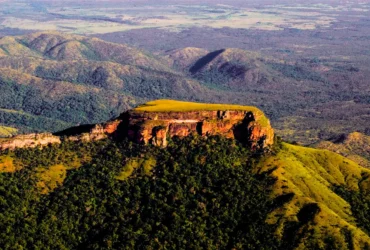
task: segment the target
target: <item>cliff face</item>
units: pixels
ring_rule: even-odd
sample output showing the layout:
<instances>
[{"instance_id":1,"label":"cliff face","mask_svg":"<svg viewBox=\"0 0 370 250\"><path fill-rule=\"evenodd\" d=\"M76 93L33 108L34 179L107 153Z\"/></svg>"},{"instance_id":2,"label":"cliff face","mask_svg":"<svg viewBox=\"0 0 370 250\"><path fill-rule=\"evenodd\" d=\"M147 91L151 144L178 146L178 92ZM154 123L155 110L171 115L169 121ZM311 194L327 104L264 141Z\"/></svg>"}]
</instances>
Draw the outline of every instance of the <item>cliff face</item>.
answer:
<instances>
[{"instance_id":1,"label":"cliff face","mask_svg":"<svg viewBox=\"0 0 370 250\"><path fill-rule=\"evenodd\" d=\"M261 114L255 113L251 111L229 110L223 111L203 111L181 112L145 112L132 110L126 113L126 120L127 138L138 143L149 144L165 147L167 144L167 139L177 136L182 137L188 136L192 134L197 134L202 136L215 135L221 135L226 137L235 139L248 145L253 150L267 147L273 144L274 133L268 120L266 122L265 117Z\"/></svg>"},{"instance_id":2,"label":"cliff face","mask_svg":"<svg viewBox=\"0 0 370 250\"><path fill-rule=\"evenodd\" d=\"M4 139L0 141L0 150L3 150L8 149L13 150L17 148L30 148L40 146L49 145L47 144L61 143L60 137L52 135L51 133L44 133L42 134L35 134L19 135L8 139Z\"/></svg>"},{"instance_id":3,"label":"cliff face","mask_svg":"<svg viewBox=\"0 0 370 250\"><path fill-rule=\"evenodd\" d=\"M123 113L118 119L101 124L91 126L87 125L69 129L67 134L60 133L56 136L51 134L36 134L17 136L0 142L0 150L40 146L55 143L61 143L62 140L79 141L92 141L104 139L109 137L116 140L120 140L126 138L137 143L146 144L150 144L166 148L169 138L178 137L184 137L194 134L202 136L219 135L237 140L248 146L253 150L263 149L273 144L274 132L270 125L269 121L260 110L253 107L247 107L231 105L216 105L220 110L208 110L216 107L212 104L206 104L186 103L166 100L154 102L146 104L150 107L157 104L168 106L170 111L165 110L157 111L146 111L144 106ZM179 107L183 108L182 105L192 105L200 110L195 111L191 110L186 110L190 106L186 106L184 111L178 111ZM206 109L204 111L197 106L204 105L199 107ZM163 106L158 106L159 110ZM225 108L232 108L229 110Z\"/></svg>"},{"instance_id":4,"label":"cliff face","mask_svg":"<svg viewBox=\"0 0 370 250\"><path fill-rule=\"evenodd\" d=\"M88 132L78 133L77 135L61 136L57 136L50 133L30 134L24 135L20 135L9 138L0 139L0 151L8 149L13 150L17 148L29 148L49 145L50 144L60 144L63 140L68 141L85 141L83 142L95 141L107 138L114 133L117 132L118 126L122 121L120 120L114 120L116 121L111 121L101 124L94 125Z\"/></svg>"}]
</instances>

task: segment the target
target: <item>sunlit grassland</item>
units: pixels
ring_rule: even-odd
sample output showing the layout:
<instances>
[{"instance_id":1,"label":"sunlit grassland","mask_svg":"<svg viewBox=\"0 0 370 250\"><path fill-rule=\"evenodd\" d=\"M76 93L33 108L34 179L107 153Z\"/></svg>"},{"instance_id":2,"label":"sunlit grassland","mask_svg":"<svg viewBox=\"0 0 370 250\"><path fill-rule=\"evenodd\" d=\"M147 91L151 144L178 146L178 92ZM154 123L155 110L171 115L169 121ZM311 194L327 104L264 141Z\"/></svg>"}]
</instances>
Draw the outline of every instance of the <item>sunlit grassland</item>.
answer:
<instances>
[{"instance_id":1,"label":"sunlit grassland","mask_svg":"<svg viewBox=\"0 0 370 250\"><path fill-rule=\"evenodd\" d=\"M320 150L287 144L283 143L282 149L278 154L266 157L259 165L258 172L270 172L277 180L273 187L273 197L286 197L290 195L291 199L286 201L283 206L277 209L271 213L268 219L269 223L278 223L282 231L285 224L291 221L297 221L297 215L302 208L307 205L313 203L317 204L320 208L320 212L314 216L313 224L308 227L315 232L313 236L318 238L325 234L330 235L338 240L344 241L340 228L346 228L350 230L354 237L355 245L364 240L369 242L370 238L362 231L356 227L356 223L351 211L350 205L333 191L334 185L343 185L352 190L369 190L370 186L370 171L358 165L354 162L339 155L326 150ZM305 243L303 240L299 246L304 247Z\"/></svg>"},{"instance_id":2,"label":"sunlit grassland","mask_svg":"<svg viewBox=\"0 0 370 250\"><path fill-rule=\"evenodd\" d=\"M0 126L0 137L9 137L13 135L17 134L18 130L15 128L4 126Z\"/></svg>"},{"instance_id":3,"label":"sunlit grassland","mask_svg":"<svg viewBox=\"0 0 370 250\"><path fill-rule=\"evenodd\" d=\"M180 112L203 111L241 111L252 112L260 117L258 120L260 124L264 126L267 125L269 121L261 110L255 107L251 106L247 106L228 104L217 104L205 103L187 102L172 100L162 99L164 100L157 100L145 103L146 104L141 105L134 109L135 111L150 112Z\"/></svg>"},{"instance_id":4,"label":"sunlit grassland","mask_svg":"<svg viewBox=\"0 0 370 250\"><path fill-rule=\"evenodd\" d=\"M10 155L2 155L4 156L0 156L0 173L11 173L16 171L17 169L14 163L14 160L12 156Z\"/></svg>"},{"instance_id":5,"label":"sunlit grassland","mask_svg":"<svg viewBox=\"0 0 370 250\"><path fill-rule=\"evenodd\" d=\"M156 160L153 158L150 157L146 158L137 158L129 159L125 165L123 167L121 171L116 177L116 179L123 181L127 179L133 174L136 169L142 168L144 172L145 175L151 175L151 171L156 164Z\"/></svg>"},{"instance_id":6,"label":"sunlit grassland","mask_svg":"<svg viewBox=\"0 0 370 250\"><path fill-rule=\"evenodd\" d=\"M40 168L36 169L36 173L35 173L34 177L36 180L36 184L37 188L39 188L41 194L46 194L62 184L67 175L67 169L64 165L60 164L52 166L51 166L47 168Z\"/></svg>"}]
</instances>

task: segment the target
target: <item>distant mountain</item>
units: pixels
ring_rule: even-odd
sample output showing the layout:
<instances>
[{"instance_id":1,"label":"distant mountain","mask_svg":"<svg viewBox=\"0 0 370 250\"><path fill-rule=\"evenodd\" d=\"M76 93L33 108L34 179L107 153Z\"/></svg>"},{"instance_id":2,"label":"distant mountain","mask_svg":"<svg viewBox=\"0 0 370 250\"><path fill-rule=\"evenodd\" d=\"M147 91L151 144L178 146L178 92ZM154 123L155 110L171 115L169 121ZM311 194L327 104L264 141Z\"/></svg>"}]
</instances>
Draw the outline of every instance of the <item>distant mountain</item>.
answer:
<instances>
[{"instance_id":1,"label":"distant mountain","mask_svg":"<svg viewBox=\"0 0 370 250\"><path fill-rule=\"evenodd\" d=\"M187 70L197 61L208 54L210 52L204 49L191 47L186 47L186 48L168 51L165 54L165 56L169 61L172 66L181 70Z\"/></svg>"},{"instance_id":2,"label":"distant mountain","mask_svg":"<svg viewBox=\"0 0 370 250\"><path fill-rule=\"evenodd\" d=\"M19 57L33 57L45 59L50 59L60 61L86 60L115 62L122 64L130 65L159 70L170 70L157 58L150 54L134 48L125 45L106 42L100 39L62 33L56 32L41 32L39 33L32 33L27 35L15 37L5 37L0 40L0 54L7 56Z\"/></svg>"},{"instance_id":3,"label":"distant mountain","mask_svg":"<svg viewBox=\"0 0 370 250\"><path fill-rule=\"evenodd\" d=\"M55 131L81 123L94 123L106 120L115 116L139 102L150 99L169 97L181 99L198 99L202 96L207 95L207 89L194 80L186 77L170 68L166 60L127 46L105 42L98 39L53 32L49 33L37 33L16 37L5 37L0 40L0 124L17 127L21 131ZM45 122L45 119L50 119L55 122Z\"/></svg>"},{"instance_id":4,"label":"distant mountain","mask_svg":"<svg viewBox=\"0 0 370 250\"><path fill-rule=\"evenodd\" d=\"M330 141L323 141L314 146L317 148L326 149L335 152L342 155L364 167L370 168L370 136L360 133L354 132L347 135L343 135Z\"/></svg>"},{"instance_id":5,"label":"distant mountain","mask_svg":"<svg viewBox=\"0 0 370 250\"><path fill-rule=\"evenodd\" d=\"M209 52L205 50L196 48L186 48L172 51L166 53L166 57L170 60L173 65L197 79L209 85L216 87L232 90L243 90L271 88L277 89L281 88L285 88L290 85L297 85L299 81L303 80L312 81L325 81L319 74L307 69L297 66L288 64L262 55L256 52L247 51L239 49L234 49L230 48ZM310 89L310 85L304 85L301 90L306 90Z\"/></svg>"}]
</instances>

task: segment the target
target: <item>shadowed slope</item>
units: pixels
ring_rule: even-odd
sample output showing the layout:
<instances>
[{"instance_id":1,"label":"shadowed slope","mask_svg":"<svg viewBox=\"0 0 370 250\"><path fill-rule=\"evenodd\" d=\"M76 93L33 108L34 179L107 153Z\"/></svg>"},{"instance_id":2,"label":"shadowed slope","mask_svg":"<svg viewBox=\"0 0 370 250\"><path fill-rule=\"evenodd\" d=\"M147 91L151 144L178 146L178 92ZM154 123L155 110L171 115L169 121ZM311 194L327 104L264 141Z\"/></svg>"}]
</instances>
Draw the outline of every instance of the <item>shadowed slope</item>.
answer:
<instances>
[{"instance_id":1,"label":"shadowed slope","mask_svg":"<svg viewBox=\"0 0 370 250\"><path fill-rule=\"evenodd\" d=\"M190 73L194 74L196 73L205 67L217 57L225 51L226 50L219 50L210 53L200 59L194 63L194 65L189 69Z\"/></svg>"}]
</instances>

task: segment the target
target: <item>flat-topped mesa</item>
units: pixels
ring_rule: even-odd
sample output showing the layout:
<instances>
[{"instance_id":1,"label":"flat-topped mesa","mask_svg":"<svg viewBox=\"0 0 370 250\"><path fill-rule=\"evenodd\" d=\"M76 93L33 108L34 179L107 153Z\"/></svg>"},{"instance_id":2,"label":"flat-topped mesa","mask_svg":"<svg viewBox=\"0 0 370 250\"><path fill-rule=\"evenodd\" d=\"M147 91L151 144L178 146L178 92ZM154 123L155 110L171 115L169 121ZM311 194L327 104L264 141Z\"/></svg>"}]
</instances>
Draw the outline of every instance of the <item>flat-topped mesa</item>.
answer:
<instances>
[{"instance_id":1,"label":"flat-topped mesa","mask_svg":"<svg viewBox=\"0 0 370 250\"><path fill-rule=\"evenodd\" d=\"M265 148L273 144L274 132L270 125L269 121L265 116L262 111L254 107L222 104L208 104L184 102L168 100L152 101L127 112L122 116L126 122L125 127L129 139L138 143L149 144L165 147L169 138L176 137L185 137L193 134L197 134L202 136L215 135L221 135L229 138L233 138L248 145L253 150Z\"/></svg>"},{"instance_id":2,"label":"flat-topped mesa","mask_svg":"<svg viewBox=\"0 0 370 250\"><path fill-rule=\"evenodd\" d=\"M274 132L270 125L270 123L262 111L254 107L223 104L208 104L176 101L170 100L157 100L145 104L124 113L117 119L100 124L92 125L82 125L77 127L73 127L53 135L48 133L40 134L21 135L10 138L0 140L0 150L44 146L55 143L59 144L63 141L96 141L110 137L116 140L126 138L137 143L146 144L151 144L162 147L166 147L168 143L168 139L176 136L181 137L185 137L193 134L197 134L202 136L217 135L235 139L247 145L253 150L263 149L268 147L273 144Z\"/></svg>"}]
</instances>

